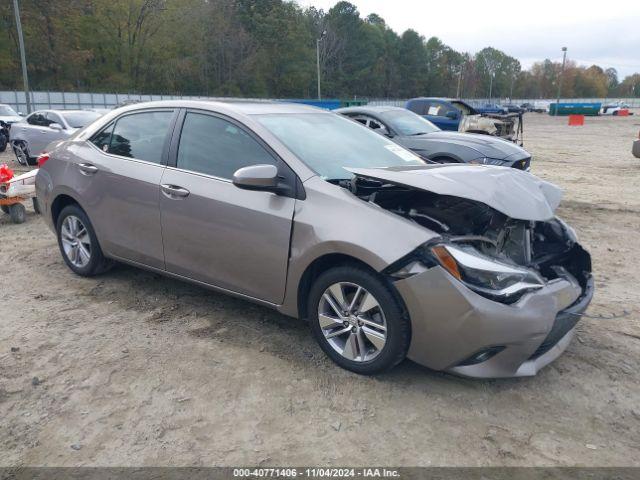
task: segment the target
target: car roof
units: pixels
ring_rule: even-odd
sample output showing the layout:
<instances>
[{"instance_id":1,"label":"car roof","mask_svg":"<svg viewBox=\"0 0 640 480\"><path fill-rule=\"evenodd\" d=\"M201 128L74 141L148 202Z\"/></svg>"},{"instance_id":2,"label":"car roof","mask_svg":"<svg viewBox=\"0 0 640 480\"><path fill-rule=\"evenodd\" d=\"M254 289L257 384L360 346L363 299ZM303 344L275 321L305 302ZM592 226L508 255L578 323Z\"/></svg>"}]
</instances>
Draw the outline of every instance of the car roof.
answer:
<instances>
[{"instance_id":1,"label":"car roof","mask_svg":"<svg viewBox=\"0 0 640 480\"><path fill-rule=\"evenodd\" d=\"M369 113L371 114L388 112L389 111L406 111L408 110L402 107L392 106L358 106L356 107L349 107L341 108L334 110L334 112L343 114L346 113L360 113L365 114Z\"/></svg>"},{"instance_id":2,"label":"car roof","mask_svg":"<svg viewBox=\"0 0 640 480\"><path fill-rule=\"evenodd\" d=\"M135 111L140 109L169 107L174 108L199 108L207 110L212 110L233 111L237 113L246 115L271 114L328 113L325 109L299 103L287 102L261 101L227 100L162 100L164 101L140 102L128 105L118 108L119 111Z\"/></svg>"},{"instance_id":3,"label":"car roof","mask_svg":"<svg viewBox=\"0 0 640 480\"><path fill-rule=\"evenodd\" d=\"M461 101L460 99L444 97L416 97L408 100L408 101L421 100L434 100L451 102L456 101Z\"/></svg>"}]
</instances>

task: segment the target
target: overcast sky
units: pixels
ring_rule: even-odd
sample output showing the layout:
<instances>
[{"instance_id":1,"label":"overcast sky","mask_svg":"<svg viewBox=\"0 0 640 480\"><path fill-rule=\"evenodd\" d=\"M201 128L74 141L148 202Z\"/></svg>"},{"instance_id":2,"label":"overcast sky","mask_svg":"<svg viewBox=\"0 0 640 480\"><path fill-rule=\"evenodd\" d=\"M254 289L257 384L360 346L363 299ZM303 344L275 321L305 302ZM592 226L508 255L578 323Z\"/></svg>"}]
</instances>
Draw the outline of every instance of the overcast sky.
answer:
<instances>
[{"instance_id":1,"label":"overcast sky","mask_svg":"<svg viewBox=\"0 0 640 480\"><path fill-rule=\"evenodd\" d=\"M528 68L533 62L547 58L561 60L561 46L568 46L568 58L584 65L598 64L604 68L613 67L617 69L621 79L626 75L640 71L640 0L618 0L607 2L556 0L513 0L509 2L468 0L349 0L357 6L363 18L373 12L383 17L389 26L400 34L410 27L427 38L437 36L446 44L457 50L474 53L487 46L495 47L520 60L524 68ZM328 11L338 0L296 0L304 7L314 6Z\"/></svg>"}]
</instances>

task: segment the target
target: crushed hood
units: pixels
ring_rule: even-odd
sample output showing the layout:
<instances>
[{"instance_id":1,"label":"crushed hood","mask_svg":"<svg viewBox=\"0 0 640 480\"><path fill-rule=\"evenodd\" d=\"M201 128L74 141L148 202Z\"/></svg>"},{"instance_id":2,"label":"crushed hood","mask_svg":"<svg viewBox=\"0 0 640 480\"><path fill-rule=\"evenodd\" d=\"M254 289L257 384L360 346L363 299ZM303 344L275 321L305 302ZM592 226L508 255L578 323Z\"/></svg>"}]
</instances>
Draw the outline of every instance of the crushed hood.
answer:
<instances>
[{"instance_id":1,"label":"crushed hood","mask_svg":"<svg viewBox=\"0 0 640 480\"><path fill-rule=\"evenodd\" d=\"M404 167L378 168L345 168L355 175L431 192L437 194L459 197L483 203L514 219L537 221L544 221L553 218L562 196L561 189L526 172L511 168L479 165L450 164Z\"/></svg>"}]
</instances>

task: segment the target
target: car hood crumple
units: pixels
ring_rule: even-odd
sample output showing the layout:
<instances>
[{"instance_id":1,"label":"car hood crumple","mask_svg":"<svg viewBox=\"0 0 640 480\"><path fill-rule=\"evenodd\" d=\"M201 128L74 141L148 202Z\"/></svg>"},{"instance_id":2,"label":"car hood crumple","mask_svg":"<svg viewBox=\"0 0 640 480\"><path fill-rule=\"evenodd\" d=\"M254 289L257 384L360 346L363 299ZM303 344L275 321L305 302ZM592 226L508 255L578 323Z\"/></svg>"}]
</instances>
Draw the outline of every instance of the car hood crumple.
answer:
<instances>
[{"instance_id":1,"label":"car hood crumple","mask_svg":"<svg viewBox=\"0 0 640 480\"><path fill-rule=\"evenodd\" d=\"M558 206L562 197L561 189L526 172L511 168L479 165L451 164L380 168L345 168L355 175L431 192L437 194L459 197L483 203L514 219L534 221L545 221L554 217L554 212Z\"/></svg>"},{"instance_id":2,"label":"car hood crumple","mask_svg":"<svg viewBox=\"0 0 640 480\"><path fill-rule=\"evenodd\" d=\"M415 136L404 136L398 138L399 142L404 146L413 150L426 149L427 145L432 142L444 142L473 149L478 152L478 157L483 156L489 158L503 160L508 157L512 160L516 160L531 157L528 152L514 143L494 136L477 134L439 131Z\"/></svg>"}]
</instances>

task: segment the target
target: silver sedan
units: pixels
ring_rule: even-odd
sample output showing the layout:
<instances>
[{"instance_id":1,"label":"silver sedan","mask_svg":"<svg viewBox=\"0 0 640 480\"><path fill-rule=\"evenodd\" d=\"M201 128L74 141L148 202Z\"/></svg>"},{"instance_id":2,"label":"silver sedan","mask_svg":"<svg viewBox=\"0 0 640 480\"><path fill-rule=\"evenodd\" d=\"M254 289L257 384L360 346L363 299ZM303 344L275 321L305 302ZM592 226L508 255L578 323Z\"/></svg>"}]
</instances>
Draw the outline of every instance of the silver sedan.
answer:
<instances>
[{"instance_id":1,"label":"silver sedan","mask_svg":"<svg viewBox=\"0 0 640 480\"><path fill-rule=\"evenodd\" d=\"M10 142L18 162L23 165L34 165L38 155L43 152L47 145L56 140L69 138L77 131L99 118L101 114L93 111L71 110L40 110L32 113L21 121L14 123L10 131Z\"/></svg>"},{"instance_id":2,"label":"silver sedan","mask_svg":"<svg viewBox=\"0 0 640 480\"><path fill-rule=\"evenodd\" d=\"M570 342L578 320L593 296L590 254L579 245L573 230L554 214L562 195L557 187L518 169L479 165L428 165L412 152L361 125L336 114L300 105L261 103L230 104L199 101L171 101L132 105L113 111L71 139L50 146L35 181L45 219L56 234L62 257L72 271L85 277L105 272L116 260L247 299L309 322L312 332L324 352L340 366L361 374L373 374L389 369L407 357L427 367L473 377L530 376L560 355Z\"/></svg>"}]
</instances>

